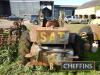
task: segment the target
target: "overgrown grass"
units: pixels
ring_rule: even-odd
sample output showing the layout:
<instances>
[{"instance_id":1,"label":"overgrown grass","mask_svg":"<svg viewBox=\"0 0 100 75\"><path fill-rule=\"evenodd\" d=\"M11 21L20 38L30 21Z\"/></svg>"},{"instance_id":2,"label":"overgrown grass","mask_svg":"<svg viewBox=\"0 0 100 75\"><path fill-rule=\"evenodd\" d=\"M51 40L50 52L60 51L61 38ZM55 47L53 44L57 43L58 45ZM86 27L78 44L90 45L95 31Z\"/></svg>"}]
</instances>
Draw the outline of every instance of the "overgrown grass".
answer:
<instances>
[{"instance_id":1,"label":"overgrown grass","mask_svg":"<svg viewBox=\"0 0 100 75\"><path fill-rule=\"evenodd\" d=\"M94 52L85 52L84 56L84 60L87 61L95 61L96 70L100 70L100 48L96 51L98 52L92 53Z\"/></svg>"}]
</instances>

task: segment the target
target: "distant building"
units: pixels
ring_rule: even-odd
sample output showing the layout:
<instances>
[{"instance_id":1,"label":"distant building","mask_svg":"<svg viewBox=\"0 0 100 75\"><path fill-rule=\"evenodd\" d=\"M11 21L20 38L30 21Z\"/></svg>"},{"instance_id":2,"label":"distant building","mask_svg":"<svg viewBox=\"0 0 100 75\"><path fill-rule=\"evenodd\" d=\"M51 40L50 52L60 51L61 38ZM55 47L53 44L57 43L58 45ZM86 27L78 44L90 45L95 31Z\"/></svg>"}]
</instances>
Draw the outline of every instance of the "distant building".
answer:
<instances>
[{"instance_id":1,"label":"distant building","mask_svg":"<svg viewBox=\"0 0 100 75\"><path fill-rule=\"evenodd\" d=\"M59 13L61 10L64 11L64 16L73 16L75 11L75 9L79 6L67 5L54 5L54 15L55 13L54 17L57 18L59 18Z\"/></svg>"},{"instance_id":2,"label":"distant building","mask_svg":"<svg viewBox=\"0 0 100 75\"><path fill-rule=\"evenodd\" d=\"M10 0L11 14L14 15L21 17L27 18L30 19L30 16L33 15L37 15L39 11L40 7L40 3L37 1L30 0L32 1L24 0Z\"/></svg>"},{"instance_id":3,"label":"distant building","mask_svg":"<svg viewBox=\"0 0 100 75\"><path fill-rule=\"evenodd\" d=\"M86 3L85 3L75 10L75 15L80 16L78 17L84 18L95 19L96 17L100 17L100 0L93 0L91 1L90 1Z\"/></svg>"},{"instance_id":4,"label":"distant building","mask_svg":"<svg viewBox=\"0 0 100 75\"><path fill-rule=\"evenodd\" d=\"M46 11L44 10L46 6L47 7L49 11L48 5L49 6L50 4L51 8L53 8L54 4L55 3L51 0L10 0L11 14L13 14L17 16L26 18L30 19L31 17L31 15L39 15L41 11L42 12L44 13L42 14L48 14L44 12ZM50 16L53 16L53 11L51 11L52 15ZM54 9L50 9L52 10Z\"/></svg>"},{"instance_id":5,"label":"distant building","mask_svg":"<svg viewBox=\"0 0 100 75\"><path fill-rule=\"evenodd\" d=\"M70 15L70 16L74 15L74 12L77 7L78 6L66 5L54 5L54 1L52 0L1 0L0 3L0 16L5 16L14 15L25 18L30 19L31 19L32 14L33 16L36 15L40 15L42 13L45 17L49 17L56 18L58 19L60 12L60 11L64 11L64 16Z\"/></svg>"},{"instance_id":6,"label":"distant building","mask_svg":"<svg viewBox=\"0 0 100 75\"><path fill-rule=\"evenodd\" d=\"M11 15L10 4L9 0L0 0L0 16L7 16Z\"/></svg>"}]
</instances>

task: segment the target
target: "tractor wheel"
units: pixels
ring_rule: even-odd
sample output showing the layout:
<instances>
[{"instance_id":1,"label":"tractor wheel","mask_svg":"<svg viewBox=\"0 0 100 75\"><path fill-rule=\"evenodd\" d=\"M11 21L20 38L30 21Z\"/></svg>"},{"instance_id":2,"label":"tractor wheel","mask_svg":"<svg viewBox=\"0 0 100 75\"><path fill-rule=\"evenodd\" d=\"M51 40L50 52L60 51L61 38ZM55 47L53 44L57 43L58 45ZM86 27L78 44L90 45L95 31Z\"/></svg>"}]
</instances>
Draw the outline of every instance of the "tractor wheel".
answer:
<instances>
[{"instance_id":1,"label":"tractor wheel","mask_svg":"<svg viewBox=\"0 0 100 75\"><path fill-rule=\"evenodd\" d=\"M80 29L79 34L82 39L83 39L84 43L84 50L89 51L96 52L91 49L94 49L94 44L96 47L95 51L98 47L97 46L97 42L99 41L94 41L93 33L91 28L89 27L91 26L85 26L87 27L82 27L84 28Z\"/></svg>"}]
</instances>

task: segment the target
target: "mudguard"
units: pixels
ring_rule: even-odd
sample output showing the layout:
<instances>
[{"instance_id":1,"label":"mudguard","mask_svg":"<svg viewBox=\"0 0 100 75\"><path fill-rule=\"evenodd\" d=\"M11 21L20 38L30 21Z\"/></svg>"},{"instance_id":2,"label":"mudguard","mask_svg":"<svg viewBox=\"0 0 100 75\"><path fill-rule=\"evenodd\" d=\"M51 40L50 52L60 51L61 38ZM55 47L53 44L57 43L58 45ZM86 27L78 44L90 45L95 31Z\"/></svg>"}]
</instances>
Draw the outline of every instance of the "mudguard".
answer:
<instances>
[{"instance_id":1,"label":"mudguard","mask_svg":"<svg viewBox=\"0 0 100 75\"><path fill-rule=\"evenodd\" d=\"M99 35L100 30L100 26L98 25L90 25L91 28L93 33L94 39L95 40L100 40L100 33Z\"/></svg>"}]
</instances>

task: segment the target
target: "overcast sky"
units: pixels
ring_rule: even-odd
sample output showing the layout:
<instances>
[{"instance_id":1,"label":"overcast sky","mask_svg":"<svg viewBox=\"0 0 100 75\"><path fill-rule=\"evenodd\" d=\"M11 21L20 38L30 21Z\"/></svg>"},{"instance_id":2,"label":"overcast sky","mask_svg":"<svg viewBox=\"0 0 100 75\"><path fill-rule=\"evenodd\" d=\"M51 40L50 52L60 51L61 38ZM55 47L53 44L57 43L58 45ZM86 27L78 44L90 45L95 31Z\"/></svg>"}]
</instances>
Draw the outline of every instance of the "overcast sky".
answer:
<instances>
[{"instance_id":1,"label":"overcast sky","mask_svg":"<svg viewBox=\"0 0 100 75\"><path fill-rule=\"evenodd\" d=\"M54 4L57 5L81 5L85 3L86 2L91 1L89 0L54 0Z\"/></svg>"}]
</instances>

